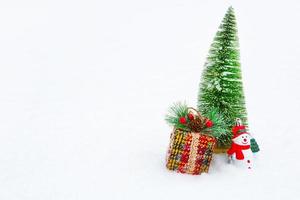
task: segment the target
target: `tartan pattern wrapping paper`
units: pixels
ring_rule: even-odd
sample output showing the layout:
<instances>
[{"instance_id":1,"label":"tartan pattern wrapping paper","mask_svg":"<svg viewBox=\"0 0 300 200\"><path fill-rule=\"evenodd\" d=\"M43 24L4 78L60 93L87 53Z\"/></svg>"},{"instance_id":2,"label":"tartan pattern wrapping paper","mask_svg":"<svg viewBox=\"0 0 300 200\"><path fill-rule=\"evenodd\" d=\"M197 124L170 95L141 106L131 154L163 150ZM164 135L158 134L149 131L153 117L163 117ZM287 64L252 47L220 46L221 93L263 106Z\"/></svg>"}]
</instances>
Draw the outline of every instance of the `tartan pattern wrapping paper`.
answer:
<instances>
[{"instance_id":1,"label":"tartan pattern wrapping paper","mask_svg":"<svg viewBox=\"0 0 300 200\"><path fill-rule=\"evenodd\" d=\"M182 130L178 129L174 129L171 135L171 139L169 147L167 154L167 163L166 165L168 169L176 171L182 173L186 173L196 175L200 174L203 172L208 172L209 166L212 159L213 150L216 144L216 140L213 136L206 135L199 133L189 132Z\"/></svg>"}]
</instances>

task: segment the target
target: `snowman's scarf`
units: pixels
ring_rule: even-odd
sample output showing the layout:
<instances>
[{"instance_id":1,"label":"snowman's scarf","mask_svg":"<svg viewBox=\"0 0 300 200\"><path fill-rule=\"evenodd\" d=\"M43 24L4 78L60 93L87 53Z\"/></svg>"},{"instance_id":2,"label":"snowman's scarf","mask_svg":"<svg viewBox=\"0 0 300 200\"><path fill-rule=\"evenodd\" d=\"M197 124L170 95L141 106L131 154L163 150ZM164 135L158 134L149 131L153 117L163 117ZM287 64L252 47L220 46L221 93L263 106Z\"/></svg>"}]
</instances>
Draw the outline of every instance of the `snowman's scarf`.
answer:
<instances>
[{"instance_id":1,"label":"snowman's scarf","mask_svg":"<svg viewBox=\"0 0 300 200\"><path fill-rule=\"evenodd\" d=\"M227 152L228 155L232 155L234 152L236 155L236 159L239 160L243 160L244 158L244 154L243 154L242 150L246 150L250 148L250 145L244 145L246 146L239 145L235 143L232 143L231 147Z\"/></svg>"}]
</instances>

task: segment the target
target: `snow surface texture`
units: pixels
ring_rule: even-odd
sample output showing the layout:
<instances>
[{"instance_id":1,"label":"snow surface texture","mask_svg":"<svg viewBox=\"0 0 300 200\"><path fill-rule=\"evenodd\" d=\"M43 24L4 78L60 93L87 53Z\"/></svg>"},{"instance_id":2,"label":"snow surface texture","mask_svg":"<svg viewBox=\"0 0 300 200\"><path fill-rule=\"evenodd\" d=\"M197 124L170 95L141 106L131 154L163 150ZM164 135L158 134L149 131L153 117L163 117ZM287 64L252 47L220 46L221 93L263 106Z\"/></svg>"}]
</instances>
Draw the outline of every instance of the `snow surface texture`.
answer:
<instances>
[{"instance_id":1,"label":"snow surface texture","mask_svg":"<svg viewBox=\"0 0 300 200\"><path fill-rule=\"evenodd\" d=\"M88 0L74 1L59 0L39 1L17 1L13 0L0 3L0 163L0 200L52 200L147 199L151 200L164 199L292 199L300 199L299 123L300 101L299 89L300 81L300 44L299 35L300 1L276 1L180 0L164 0L92 1ZM175 101L186 100L189 105L195 106L200 76L210 44L227 9L231 5L235 8L239 32L243 78L249 118L250 130L260 145L261 150L256 161L255 169L251 173L226 163L226 156L215 155L208 175L195 176L172 173L165 168L165 153L168 145L171 128L166 125L164 117L168 107Z\"/></svg>"}]
</instances>

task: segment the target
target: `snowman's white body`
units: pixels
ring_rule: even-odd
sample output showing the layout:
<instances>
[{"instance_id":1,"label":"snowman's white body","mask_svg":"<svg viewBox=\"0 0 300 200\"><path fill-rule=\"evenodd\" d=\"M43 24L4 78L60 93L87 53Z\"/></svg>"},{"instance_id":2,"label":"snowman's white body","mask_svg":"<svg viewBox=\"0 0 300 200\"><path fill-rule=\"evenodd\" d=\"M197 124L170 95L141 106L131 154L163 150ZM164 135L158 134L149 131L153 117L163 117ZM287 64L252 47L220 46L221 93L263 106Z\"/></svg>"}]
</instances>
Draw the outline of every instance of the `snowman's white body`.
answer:
<instances>
[{"instance_id":1,"label":"snowman's white body","mask_svg":"<svg viewBox=\"0 0 300 200\"><path fill-rule=\"evenodd\" d=\"M253 167L253 154L250 147L250 141L251 137L249 134L245 133L243 134L242 134L232 140L233 142L234 143L241 146L249 146L249 148L247 149L243 149L242 152L244 156L244 159L240 160L236 159L236 156L234 152L232 155L232 156L234 163L238 166L240 166L244 168L252 169Z\"/></svg>"}]
</instances>

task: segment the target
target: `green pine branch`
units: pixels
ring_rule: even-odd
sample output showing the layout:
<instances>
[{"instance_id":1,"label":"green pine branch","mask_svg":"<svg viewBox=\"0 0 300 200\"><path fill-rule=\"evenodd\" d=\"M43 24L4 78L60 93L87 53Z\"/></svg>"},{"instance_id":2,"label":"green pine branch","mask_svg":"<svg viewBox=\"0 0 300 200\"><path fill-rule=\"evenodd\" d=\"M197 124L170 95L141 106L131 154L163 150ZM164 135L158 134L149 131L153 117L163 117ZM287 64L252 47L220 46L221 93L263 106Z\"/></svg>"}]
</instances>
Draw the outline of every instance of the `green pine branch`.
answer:
<instances>
[{"instance_id":1,"label":"green pine branch","mask_svg":"<svg viewBox=\"0 0 300 200\"><path fill-rule=\"evenodd\" d=\"M214 136L217 140L219 145L224 145L229 141L231 140L231 135L228 136L226 128L227 128L227 125L226 120L222 115L217 109L211 109L211 110L205 113L201 113L199 114L202 116L196 115L200 117L203 124L198 125L201 127L201 133L210 135ZM184 130L189 132L194 130L189 127L188 123L192 121L187 117L190 111L188 106L184 103L179 102L174 104L169 108L169 111L165 118L166 122L171 126L175 127L175 128ZM208 127L204 124L209 120L212 121L212 127ZM180 118L183 118L181 117L185 118L186 122L185 124L180 123ZM196 118L195 114L194 117Z\"/></svg>"},{"instance_id":2,"label":"green pine branch","mask_svg":"<svg viewBox=\"0 0 300 200\"><path fill-rule=\"evenodd\" d=\"M179 120L180 117L186 117L188 113L188 105L187 107L186 103L176 102L178 103L174 103L169 109L169 111L165 118L166 122L171 126L173 126L180 129L187 130L188 130L186 126L186 125L180 123Z\"/></svg>"},{"instance_id":3,"label":"green pine branch","mask_svg":"<svg viewBox=\"0 0 300 200\"><path fill-rule=\"evenodd\" d=\"M204 114L203 112L203 114L206 118L210 119L213 123L213 126L209 128L204 129L204 133L214 136L217 139L219 147L220 146L224 146L229 141L231 141L231 134L227 134L227 126L226 120L218 110L219 109L214 108Z\"/></svg>"}]
</instances>

